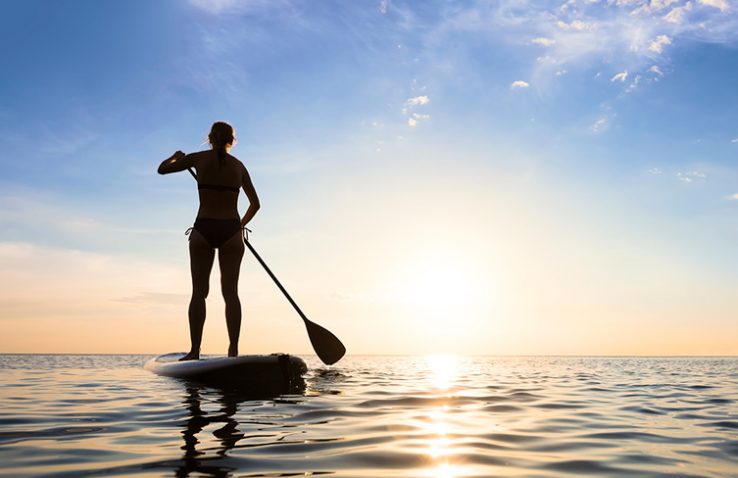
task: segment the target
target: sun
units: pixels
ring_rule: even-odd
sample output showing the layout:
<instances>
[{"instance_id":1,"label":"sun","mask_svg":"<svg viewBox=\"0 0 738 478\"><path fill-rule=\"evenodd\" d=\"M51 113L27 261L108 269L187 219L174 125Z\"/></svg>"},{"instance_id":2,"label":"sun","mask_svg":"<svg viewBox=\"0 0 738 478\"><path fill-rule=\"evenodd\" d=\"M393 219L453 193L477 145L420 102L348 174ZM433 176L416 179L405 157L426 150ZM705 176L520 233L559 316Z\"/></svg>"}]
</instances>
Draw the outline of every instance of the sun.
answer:
<instances>
[{"instance_id":1,"label":"sun","mask_svg":"<svg viewBox=\"0 0 738 478\"><path fill-rule=\"evenodd\" d=\"M498 271L490 267L488 262L480 261L471 254L448 247L432 248L424 245L402 257L394 271L394 275L383 283L387 305L393 307L393 315L397 317L396 330L409 338L408 346L424 353L465 353L470 345L486 343L486 339L505 325L501 321L503 306L500 302L502 294L495 279Z\"/></svg>"},{"instance_id":2,"label":"sun","mask_svg":"<svg viewBox=\"0 0 738 478\"><path fill-rule=\"evenodd\" d=\"M402 295L402 300L413 309L419 312L440 314L444 316L477 308L481 302L488 300L492 293L489 281L484 279L475 268L473 262L463 255L450 253L443 251L432 251L418 256L412 260L401 274L397 286L398 290Z\"/></svg>"}]
</instances>

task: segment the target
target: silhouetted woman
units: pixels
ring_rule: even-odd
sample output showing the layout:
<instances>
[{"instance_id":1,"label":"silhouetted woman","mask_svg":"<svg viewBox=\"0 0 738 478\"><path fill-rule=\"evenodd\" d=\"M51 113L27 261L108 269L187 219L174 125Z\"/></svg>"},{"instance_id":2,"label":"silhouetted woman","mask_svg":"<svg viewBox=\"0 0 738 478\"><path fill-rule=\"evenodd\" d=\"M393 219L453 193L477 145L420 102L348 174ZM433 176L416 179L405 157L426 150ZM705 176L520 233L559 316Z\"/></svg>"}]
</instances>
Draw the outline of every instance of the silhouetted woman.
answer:
<instances>
[{"instance_id":1,"label":"silhouetted woman","mask_svg":"<svg viewBox=\"0 0 738 478\"><path fill-rule=\"evenodd\" d=\"M158 169L159 174L178 172L191 168L196 170L200 203L198 213L190 235L189 247L192 281L192 295L188 311L191 343L191 351L180 360L199 359L206 309L205 300L209 291L209 278L217 248L221 275L221 287L226 307L225 311L229 340L228 356L237 356L241 321L241 307L238 295L238 281L240 266L244 251L243 229L254 216L260 207L259 200L246 168L240 161L228 153L235 141L233 128L225 122L216 122L212 126L208 139L213 149L189 154L178 151L162 162ZM250 205L242 218L238 215L237 204L240 187L244 190Z\"/></svg>"}]
</instances>

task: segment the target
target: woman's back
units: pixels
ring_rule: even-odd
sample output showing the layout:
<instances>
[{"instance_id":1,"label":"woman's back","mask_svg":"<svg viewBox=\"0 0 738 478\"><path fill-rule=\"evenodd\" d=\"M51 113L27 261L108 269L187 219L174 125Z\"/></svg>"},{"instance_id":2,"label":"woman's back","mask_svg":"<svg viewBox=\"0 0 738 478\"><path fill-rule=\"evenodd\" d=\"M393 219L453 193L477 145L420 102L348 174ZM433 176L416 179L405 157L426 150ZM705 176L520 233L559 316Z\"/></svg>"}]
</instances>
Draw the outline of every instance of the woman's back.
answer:
<instances>
[{"instance_id":1,"label":"woman's back","mask_svg":"<svg viewBox=\"0 0 738 478\"><path fill-rule=\"evenodd\" d=\"M230 219L239 216L237 208L238 199L245 169L243 165L238 159L223 151L220 152L220 159L215 149L196 153L195 167L197 175L200 204L197 217L204 218Z\"/></svg>"}]
</instances>

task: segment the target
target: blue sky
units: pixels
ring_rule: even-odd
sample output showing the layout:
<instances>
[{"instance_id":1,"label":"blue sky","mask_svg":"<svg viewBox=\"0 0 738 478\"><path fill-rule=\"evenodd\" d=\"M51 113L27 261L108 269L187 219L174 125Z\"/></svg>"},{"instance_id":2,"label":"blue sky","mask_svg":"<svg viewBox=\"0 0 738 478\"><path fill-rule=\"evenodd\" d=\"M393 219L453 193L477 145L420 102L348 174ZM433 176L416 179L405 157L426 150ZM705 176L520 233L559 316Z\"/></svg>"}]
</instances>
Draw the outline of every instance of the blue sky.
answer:
<instances>
[{"instance_id":1,"label":"blue sky","mask_svg":"<svg viewBox=\"0 0 738 478\"><path fill-rule=\"evenodd\" d=\"M76 351L85 344L59 345L41 332L94 308L113 327L133 329L151 321L177 328L188 294L186 244L182 232L191 224L197 203L191 179L185 175L161 178L154 171L159 162L176 150L199 151L212 121L224 119L235 125L239 143L233 151L248 166L265 207L254 221L255 242L319 315L364 352L385 353L403 351L401 338L382 344L380 338L408 316L426 314L386 290L396 276L406 277L393 290L411 289L429 261L455 250L438 274L471 284L496 284L450 304L478 304L467 311L470 331L490 314L501 317L492 347L463 335L440 344L447 351L551 353L738 353L720 339L735 332L737 263L738 153L738 4L728 0L591 1L339 2L197 0L193 1L67 2L35 1L7 3L0 23L4 72L0 84L1 187L0 236L3 257L25 271L23 283L12 266L0 278L6 287L0 306L10 334L0 350ZM249 263L241 289L256 296L253 313L293 320ZM628 342L642 324L661 331L671 318L682 327L658 341ZM302 350L301 336L283 339L264 324L251 346L266 343ZM559 340L504 348L545 324ZM54 283L52 271L69 283L66 295L38 301ZM565 338L573 326L582 330L591 347ZM121 351L159 351L151 342ZM428 344L449 332L440 324ZM409 319L397 335L410 334L414 323ZM214 351L224 330L211 332ZM147 280L137 284L139 270L151 270ZM186 336L184 322L170 345ZM605 309L597 329L587 325ZM434 351L432 345L418 345L412 352ZM692 348L686 338L705 332ZM38 343L18 337L40 335Z\"/></svg>"}]
</instances>

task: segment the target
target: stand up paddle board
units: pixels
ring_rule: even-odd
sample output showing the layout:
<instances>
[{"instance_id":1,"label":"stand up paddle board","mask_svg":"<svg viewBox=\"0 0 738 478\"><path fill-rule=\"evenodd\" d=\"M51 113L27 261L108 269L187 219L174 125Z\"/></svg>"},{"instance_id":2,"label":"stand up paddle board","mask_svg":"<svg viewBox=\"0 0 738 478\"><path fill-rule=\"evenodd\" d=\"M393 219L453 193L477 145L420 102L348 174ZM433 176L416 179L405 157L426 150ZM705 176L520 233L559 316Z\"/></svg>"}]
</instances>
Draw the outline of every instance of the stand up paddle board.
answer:
<instances>
[{"instance_id":1,"label":"stand up paddle board","mask_svg":"<svg viewBox=\"0 0 738 478\"><path fill-rule=\"evenodd\" d=\"M285 354L257 355L247 355L236 357L222 357L202 358L198 360L179 361L186 353L170 353L153 358L144 365L145 369L162 376L184 379L222 386L237 387L280 388L288 390L292 389L294 384L302 381L302 375L307 372L307 366L301 358Z\"/></svg>"}]
</instances>

